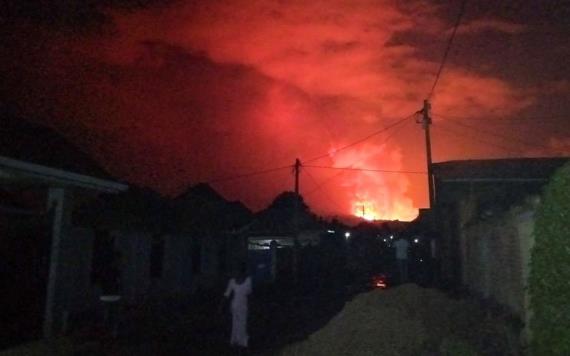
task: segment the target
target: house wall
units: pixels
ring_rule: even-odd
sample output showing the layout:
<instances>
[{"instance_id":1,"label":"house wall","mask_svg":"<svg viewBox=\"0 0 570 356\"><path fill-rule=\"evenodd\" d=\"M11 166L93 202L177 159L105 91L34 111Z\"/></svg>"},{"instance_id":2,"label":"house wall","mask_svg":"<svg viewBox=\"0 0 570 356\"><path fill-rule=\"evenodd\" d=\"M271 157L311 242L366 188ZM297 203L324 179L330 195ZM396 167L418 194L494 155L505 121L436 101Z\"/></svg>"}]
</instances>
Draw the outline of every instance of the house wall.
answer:
<instances>
[{"instance_id":1,"label":"house wall","mask_svg":"<svg viewBox=\"0 0 570 356\"><path fill-rule=\"evenodd\" d=\"M151 278L151 254L153 239L152 233L141 231L115 230L110 232L114 239L114 248L121 253L121 262L123 298L128 303L139 303L151 298L158 298L175 295L190 294L198 288L211 288L226 280L240 253L241 240L234 236L223 236L218 239L206 238L202 244L201 273L195 274L192 269L192 237L184 234L172 234L164 236L164 247L162 259L162 272L158 278ZM91 279L95 238L95 231L90 228L72 226L67 237L61 241L59 278L61 282L57 290L56 308L62 329L66 327L66 317L73 317L87 311L100 309L100 289ZM227 251L221 253L223 246ZM226 262L221 263L222 257ZM221 269L225 265L225 272Z\"/></svg>"},{"instance_id":2,"label":"house wall","mask_svg":"<svg viewBox=\"0 0 570 356\"><path fill-rule=\"evenodd\" d=\"M460 208L458 204L447 204L438 207L438 214L439 248L441 264L440 276L438 277L441 287L448 288L456 288L460 283L462 273L460 264L462 251L461 246L459 246L462 222L466 218L461 218L464 214L459 213Z\"/></svg>"},{"instance_id":3,"label":"house wall","mask_svg":"<svg viewBox=\"0 0 570 356\"><path fill-rule=\"evenodd\" d=\"M159 276L151 276L151 257L153 245L153 237L151 233L139 231L123 232L118 231L114 233L117 237L115 244L123 255L123 281L126 298L133 303L149 298L154 298L171 295L191 293L193 283L192 260L192 242L189 236L177 234L162 235L163 243L161 272Z\"/></svg>"},{"instance_id":4,"label":"house wall","mask_svg":"<svg viewBox=\"0 0 570 356\"><path fill-rule=\"evenodd\" d=\"M152 237L150 233L142 231L112 231L115 238L115 248L121 252L122 258L121 264L122 274L122 287L125 299L130 302L136 302L145 299L151 291L150 266L150 257L152 242Z\"/></svg>"},{"instance_id":5,"label":"house wall","mask_svg":"<svg viewBox=\"0 0 570 356\"><path fill-rule=\"evenodd\" d=\"M151 265L150 257L152 245L152 237L150 233L131 231L113 231L115 248L121 252L122 259L121 263L123 296L128 303L138 303L149 297L156 297L173 294L189 293L192 288L191 248L190 239L172 235L165 236L165 243L162 276L153 280L150 273ZM95 234L92 229L80 227L73 227L70 234L71 238L65 240L61 250L63 265L61 269L61 279L66 282L58 292L59 297L58 302L62 310L71 313L79 313L99 306L100 288L91 281L94 239Z\"/></svg>"},{"instance_id":6,"label":"house wall","mask_svg":"<svg viewBox=\"0 0 570 356\"><path fill-rule=\"evenodd\" d=\"M99 292L96 286L91 283L91 273L93 253L94 232L89 229L78 227L72 227L71 232L71 238L66 240L65 248L62 249L66 256L64 260L66 265L62 270L68 287L66 293L66 309L71 313L84 310L98 305Z\"/></svg>"},{"instance_id":7,"label":"house wall","mask_svg":"<svg viewBox=\"0 0 570 356\"><path fill-rule=\"evenodd\" d=\"M236 234L228 234L214 236L192 237L195 239L200 239L201 255L200 272L194 276L194 281L193 290L198 289L209 289L225 284L232 273L234 272L241 262L247 262L247 244L244 238Z\"/></svg>"},{"instance_id":8,"label":"house wall","mask_svg":"<svg viewBox=\"0 0 570 356\"><path fill-rule=\"evenodd\" d=\"M531 336L529 324L532 314L530 307L530 295L528 289L528 283L530 270L531 252L534 245L534 229L535 219L534 210L520 212L517 217L517 225L521 243L519 246L522 260L522 269L524 285L523 310L524 311L523 320L525 326L523 331L522 338L523 342L526 343L530 340ZM535 205L538 201L534 201Z\"/></svg>"},{"instance_id":9,"label":"house wall","mask_svg":"<svg viewBox=\"0 0 570 356\"><path fill-rule=\"evenodd\" d=\"M462 258L462 267L463 273L462 284L477 295L495 302L507 308L510 312L523 320L527 320L528 298L525 288L527 284L530 258L530 251L533 241L532 229L534 224L532 212L534 208L526 207L514 207L503 214L484 220L479 220L462 228L461 243L464 254Z\"/></svg>"},{"instance_id":10,"label":"house wall","mask_svg":"<svg viewBox=\"0 0 570 356\"><path fill-rule=\"evenodd\" d=\"M220 259L219 252L223 245L223 241L221 239L210 237L204 237L202 240L202 258L201 273L204 277L209 278L214 278L218 275L220 262L219 259Z\"/></svg>"},{"instance_id":11,"label":"house wall","mask_svg":"<svg viewBox=\"0 0 570 356\"><path fill-rule=\"evenodd\" d=\"M72 315L99 308L100 304L99 298L101 294L100 288L92 279L93 258L95 235L94 229L72 226L69 232L69 238L62 240L60 254L61 266L60 271L62 282L58 289L57 309L61 310L64 319ZM150 243L150 237L143 234L131 232L112 232L115 236L115 246L122 254L121 267L122 271L122 281L125 301L137 301L144 297L149 291L149 263L148 259Z\"/></svg>"},{"instance_id":12,"label":"house wall","mask_svg":"<svg viewBox=\"0 0 570 356\"><path fill-rule=\"evenodd\" d=\"M161 278L161 287L166 293L173 294L184 294L191 293L193 282L192 262L191 258L192 254L192 243L190 236L178 235L167 235L165 238L165 243L163 271Z\"/></svg>"}]
</instances>

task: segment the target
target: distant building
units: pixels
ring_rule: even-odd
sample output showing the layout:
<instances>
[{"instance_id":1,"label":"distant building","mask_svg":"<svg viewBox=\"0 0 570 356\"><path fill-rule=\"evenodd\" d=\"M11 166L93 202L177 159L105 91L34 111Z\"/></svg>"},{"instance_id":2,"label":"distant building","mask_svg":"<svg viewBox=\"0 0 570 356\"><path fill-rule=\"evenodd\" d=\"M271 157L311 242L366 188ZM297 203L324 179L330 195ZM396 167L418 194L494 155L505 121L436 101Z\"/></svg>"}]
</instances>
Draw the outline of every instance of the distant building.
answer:
<instances>
[{"instance_id":1,"label":"distant building","mask_svg":"<svg viewBox=\"0 0 570 356\"><path fill-rule=\"evenodd\" d=\"M172 220L171 228L183 235L188 236L192 244L192 272L195 276L195 288L209 288L219 284L223 284L240 262L246 260L247 248L245 239L239 231L245 226L250 223L253 215L249 209L240 202L227 200L207 184L201 183L191 187L177 197L171 202Z\"/></svg>"},{"instance_id":2,"label":"distant building","mask_svg":"<svg viewBox=\"0 0 570 356\"><path fill-rule=\"evenodd\" d=\"M300 249L304 247L318 245L324 229L316 215L311 212L301 197L292 192L283 192L277 196L267 208L255 214L251 222L239 231L247 240L247 258L255 283L273 282L280 278L294 280L299 268L302 264Z\"/></svg>"}]
</instances>

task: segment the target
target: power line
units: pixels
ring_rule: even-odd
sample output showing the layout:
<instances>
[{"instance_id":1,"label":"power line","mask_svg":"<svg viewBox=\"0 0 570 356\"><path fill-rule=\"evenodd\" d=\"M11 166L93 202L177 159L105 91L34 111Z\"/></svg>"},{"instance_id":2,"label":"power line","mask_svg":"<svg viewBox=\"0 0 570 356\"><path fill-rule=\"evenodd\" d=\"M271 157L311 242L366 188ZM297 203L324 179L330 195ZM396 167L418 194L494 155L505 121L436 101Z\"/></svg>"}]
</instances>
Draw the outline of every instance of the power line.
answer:
<instances>
[{"instance_id":1,"label":"power line","mask_svg":"<svg viewBox=\"0 0 570 356\"><path fill-rule=\"evenodd\" d=\"M439 80L447 59L450 50L455 36L457 32L460 22L464 12L467 0L463 0L452 32L449 38L443 57L434 82L430 92L429 93L427 99L428 101L432 97Z\"/></svg>"},{"instance_id":2,"label":"power line","mask_svg":"<svg viewBox=\"0 0 570 356\"><path fill-rule=\"evenodd\" d=\"M477 138L470 135L466 135L466 134L456 130L439 125L435 127L439 130L447 131L449 133L456 135L462 136L481 143L499 148L509 153L519 155L523 152L520 150L515 150L514 151L512 147L508 147L501 145L497 144L491 141L483 140Z\"/></svg>"},{"instance_id":3,"label":"power line","mask_svg":"<svg viewBox=\"0 0 570 356\"><path fill-rule=\"evenodd\" d=\"M314 193L318 191L322 188L327 184L331 182L338 177L344 173L346 173L344 171L340 171L332 176L327 178L324 180L317 186L313 189L304 195L307 196L311 195Z\"/></svg>"},{"instance_id":4,"label":"power line","mask_svg":"<svg viewBox=\"0 0 570 356\"><path fill-rule=\"evenodd\" d=\"M390 129L393 127L397 126L415 115L414 113L399 120L387 126L383 127L383 128L368 135L356 141L334 150L334 153L344 150L359 144ZM330 156L329 152L321 155L314 157L303 162L308 163Z\"/></svg>"},{"instance_id":5,"label":"power line","mask_svg":"<svg viewBox=\"0 0 570 356\"><path fill-rule=\"evenodd\" d=\"M436 116L444 119L448 119L482 121L495 123L499 123L505 121L519 121L530 120L534 121L547 120L547 121L551 120L555 121L556 120L564 120L570 117L567 115L554 115L550 116L530 117L521 117L517 116L513 117L502 117L494 119L483 119L472 116L469 117L465 116L460 116L447 114L443 114L432 112Z\"/></svg>"},{"instance_id":6,"label":"power line","mask_svg":"<svg viewBox=\"0 0 570 356\"><path fill-rule=\"evenodd\" d=\"M356 171L370 172L387 173L410 174L427 174L427 172L423 171L414 171L392 170L370 169L363 168L343 167L322 166L306 165L304 167L312 168L327 169L341 170Z\"/></svg>"},{"instance_id":7,"label":"power line","mask_svg":"<svg viewBox=\"0 0 570 356\"><path fill-rule=\"evenodd\" d=\"M294 166L290 165L279 167L278 167L255 171L250 172L238 175L215 178L210 180L204 183L210 184L225 181L234 180L259 175L270 173L281 170L286 169L290 169Z\"/></svg>"},{"instance_id":8,"label":"power line","mask_svg":"<svg viewBox=\"0 0 570 356\"><path fill-rule=\"evenodd\" d=\"M549 147L542 145L523 140L517 138L513 138L498 134L494 132L487 130L479 128L463 123L457 121L450 118L448 122L458 126L474 130L478 132L497 137L502 139L508 141L519 144L522 144L526 146L534 149L539 148L546 149L550 149Z\"/></svg>"},{"instance_id":9,"label":"power line","mask_svg":"<svg viewBox=\"0 0 570 356\"><path fill-rule=\"evenodd\" d=\"M346 172L341 170L341 171L326 179L320 183L317 187L305 194L307 196L308 196L318 191L324 186L340 176ZM383 140L382 144L385 144L404 128L412 121L408 121L396 129L389 135ZM352 167L364 159L358 159L348 166Z\"/></svg>"},{"instance_id":10,"label":"power line","mask_svg":"<svg viewBox=\"0 0 570 356\"><path fill-rule=\"evenodd\" d=\"M382 144L386 144L389 140L396 136L398 133L402 131L402 129L406 127L411 121L407 121L401 126L397 128L389 135L382 141ZM410 116L407 118L410 119L416 114L414 114Z\"/></svg>"},{"instance_id":11,"label":"power line","mask_svg":"<svg viewBox=\"0 0 570 356\"><path fill-rule=\"evenodd\" d=\"M325 199L330 203L336 207L339 211L343 211L346 209L344 209L338 204L333 200L331 199L329 195L324 195ZM319 185L319 184L313 176L306 170L303 171L307 174L307 175L313 182L317 187L320 186L322 186L322 184ZM308 195L309 194L305 195L308 196Z\"/></svg>"},{"instance_id":12,"label":"power line","mask_svg":"<svg viewBox=\"0 0 570 356\"><path fill-rule=\"evenodd\" d=\"M232 176L228 176L224 177L214 178L207 181L205 183L209 184L232 180L235 180L249 177L259 175L270 173L284 169L288 168L290 169L294 168L293 164L284 166L272 168L249 172ZM405 121L411 118L415 114L412 114L389 125L359 140L335 150L335 152L338 152L354 146L363 142L383 132L388 130L401 124ZM328 153L312 158L306 162L312 162L325 157L329 155Z\"/></svg>"},{"instance_id":13,"label":"power line","mask_svg":"<svg viewBox=\"0 0 570 356\"><path fill-rule=\"evenodd\" d=\"M215 178L209 180L204 183L209 184L240 179L270 173L285 169L291 169L295 167L292 165L288 165L284 166L271 168L230 176ZM370 134L363 138L337 149L334 151L335 153L349 148L359 144L369 139L403 123L415 115L414 113L399 120L377 131ZM306 162L310 163L330 155L327 153L307 160ZM398 132L399 130L386 138L385 143ZM327 168L325 167L319 167L315 166L312 168ZM338 167L330 167L332 168L339 169ZM303 167L310 167L312 166L307 166L303 165Z\"/></svg>"}]
</instances>

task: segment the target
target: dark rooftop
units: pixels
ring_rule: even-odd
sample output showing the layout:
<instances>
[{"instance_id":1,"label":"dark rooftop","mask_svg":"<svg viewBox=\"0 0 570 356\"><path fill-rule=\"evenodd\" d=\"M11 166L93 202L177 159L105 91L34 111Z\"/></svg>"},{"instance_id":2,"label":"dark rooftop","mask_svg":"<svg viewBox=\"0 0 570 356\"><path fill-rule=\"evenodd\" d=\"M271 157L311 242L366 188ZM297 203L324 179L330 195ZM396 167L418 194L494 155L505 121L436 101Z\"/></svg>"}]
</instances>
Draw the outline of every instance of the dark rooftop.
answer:
<instances>
[{"instance_id":1,"label":"dark rooftop","mask_svg":"<svg viewBox=\"0 0 570 356\"><path fill-rule=\"evenodd\" d=\"M506 159L472 160L463 160L442 162L433 164L433 171L434 175L437 179L450 180L507 180L520 179L537 180L548 179L557 169L570 160L570 157L557 157L553 158L528 158Z\"/></svg>"},{"instance_id":2,"label":"dark rooftop","mask_svg":"<svg viewBox=\"0 0 570 356\"><path fill-rule=\"evenodd\" d=\"M10 158L37 164L80 174L106 179L112 179L109 173L104 170L89 154L71 142L60 133L49 127L40 125L21 117L5 108L0 107L0 155Z\"/></svg>"}]
</instances>

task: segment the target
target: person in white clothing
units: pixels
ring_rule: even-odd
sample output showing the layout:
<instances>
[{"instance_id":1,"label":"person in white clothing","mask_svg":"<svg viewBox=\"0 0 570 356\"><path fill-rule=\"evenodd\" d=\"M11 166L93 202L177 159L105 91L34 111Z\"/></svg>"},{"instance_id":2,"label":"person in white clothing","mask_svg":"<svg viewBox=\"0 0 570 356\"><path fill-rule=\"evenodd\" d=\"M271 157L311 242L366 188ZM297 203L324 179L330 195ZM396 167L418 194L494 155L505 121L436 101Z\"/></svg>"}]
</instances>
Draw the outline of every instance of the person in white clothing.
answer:
<instances>
[{"instance_id":1,"label":"person in white clothing","mask_svg":"<svg viewBox=\"0 0 570 356\"><path fill-rule=\"evenodd\" d=\"M248 298L252 291L252 285L251 278L247 274L245 264L239 271L236 277L230 279L224 294L224 298L231 298L230 308L232 316L232 324L230 344L235 347L247 348L248 346L249 337L247 331L248 303Z\"/></svg>"}]
</instances>

